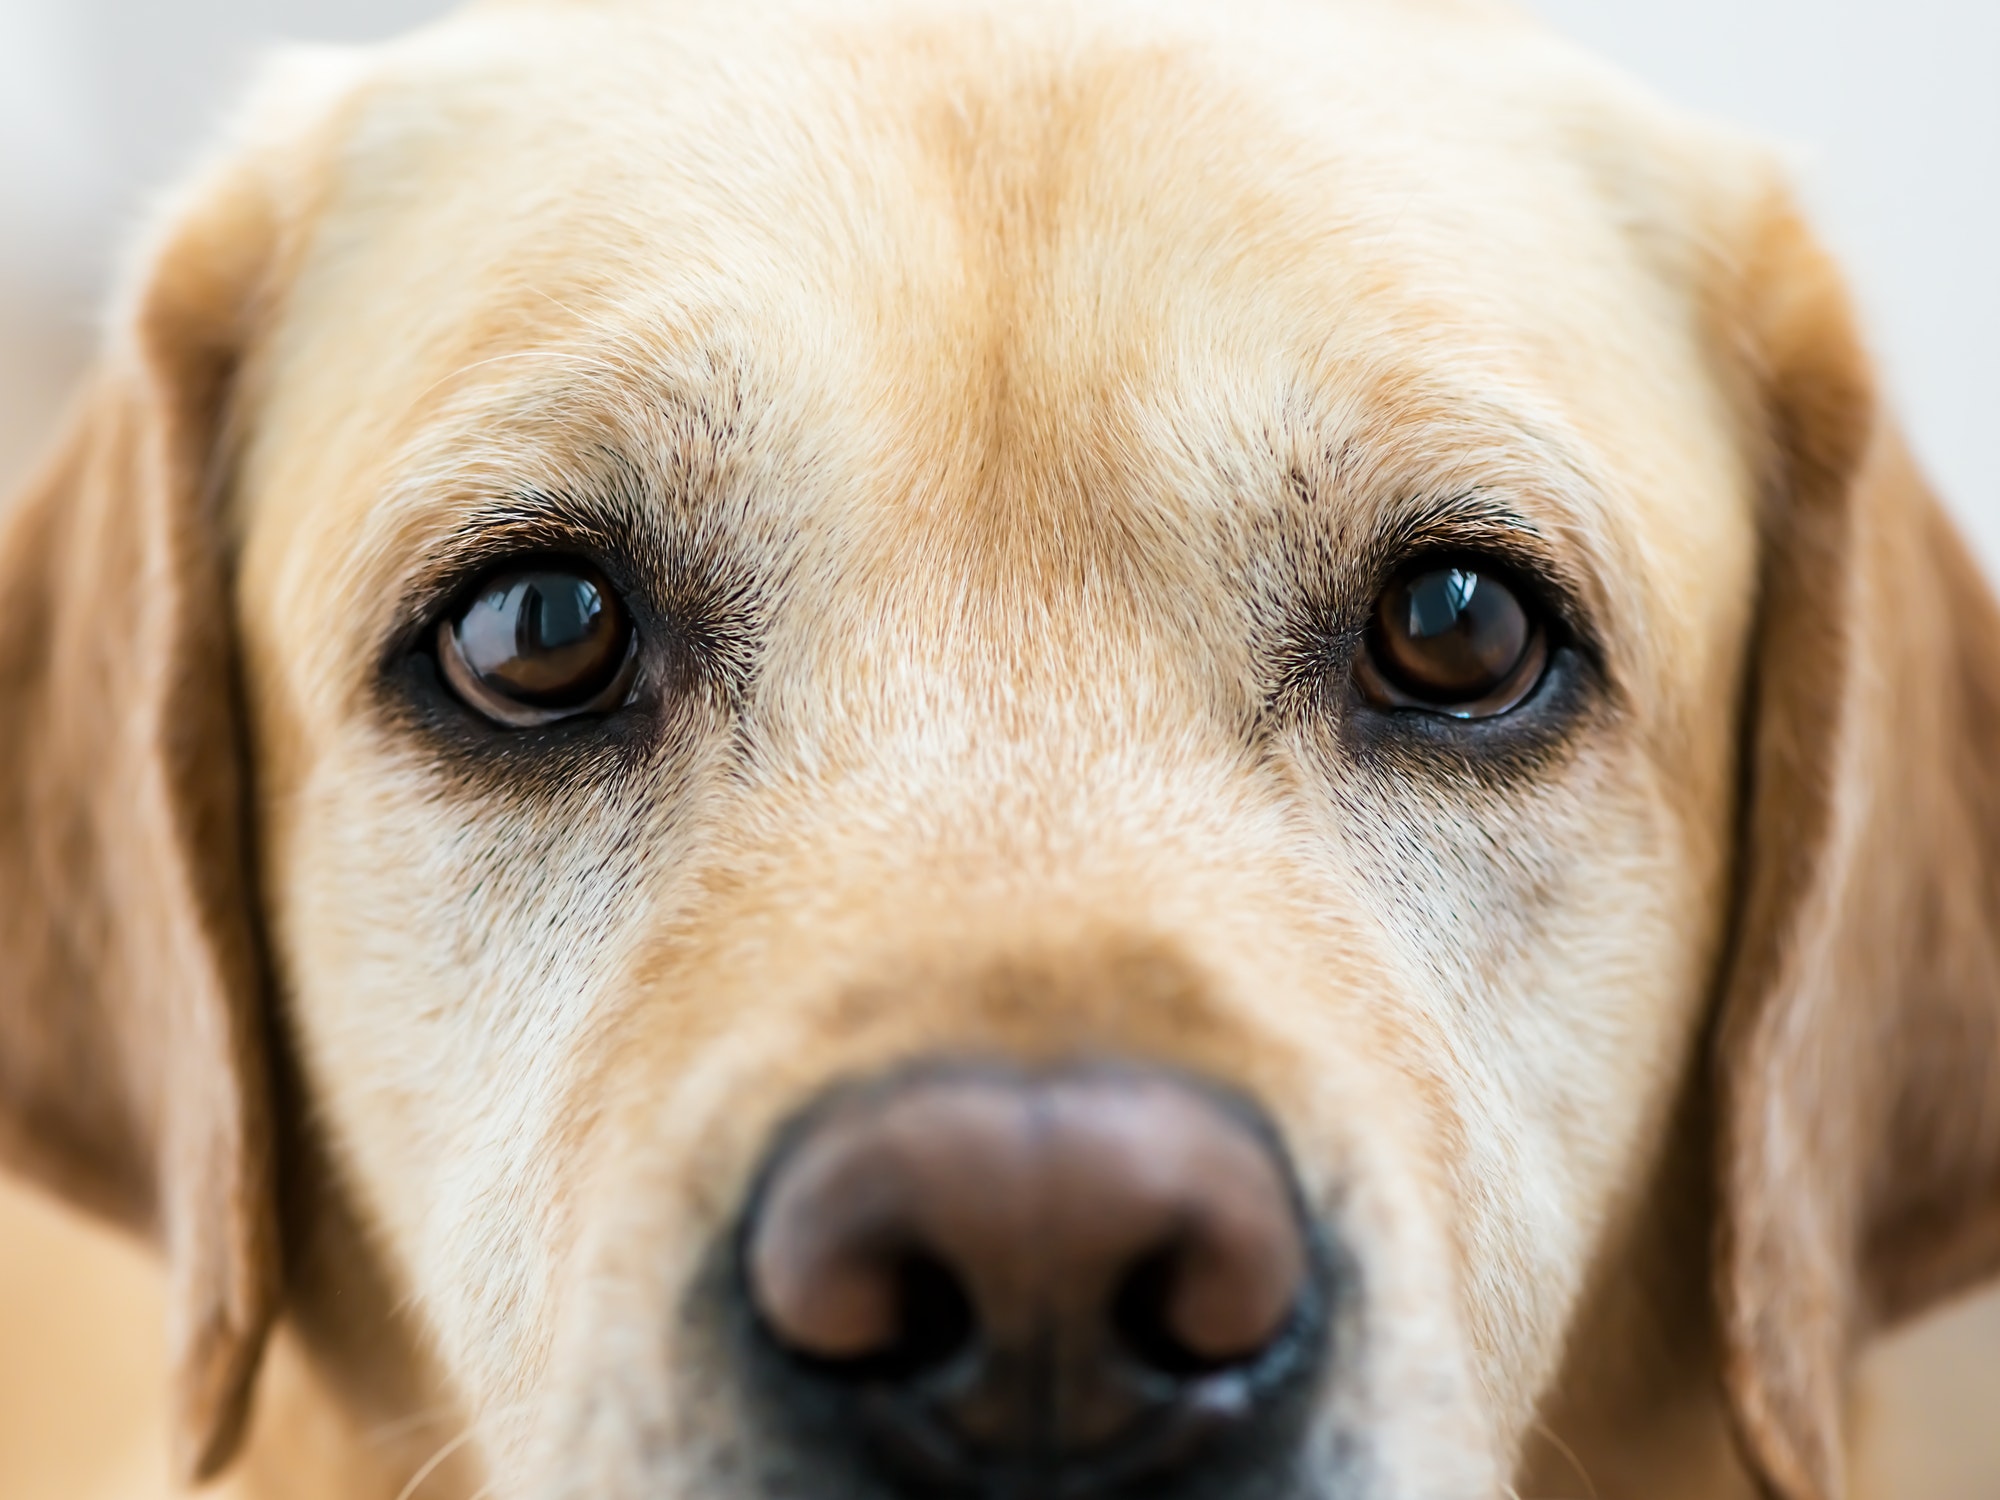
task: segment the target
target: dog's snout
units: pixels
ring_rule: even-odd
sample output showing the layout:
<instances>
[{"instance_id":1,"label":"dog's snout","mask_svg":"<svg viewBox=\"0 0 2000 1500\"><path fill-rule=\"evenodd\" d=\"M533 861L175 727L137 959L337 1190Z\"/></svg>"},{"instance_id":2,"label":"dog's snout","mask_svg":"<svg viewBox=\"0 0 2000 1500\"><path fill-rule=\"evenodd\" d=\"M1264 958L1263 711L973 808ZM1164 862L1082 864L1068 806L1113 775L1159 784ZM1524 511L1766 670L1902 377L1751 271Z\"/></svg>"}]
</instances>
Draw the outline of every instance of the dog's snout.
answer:
<instances>
[{"instance_id":1,"label":"dog's snout","mask_svg":"<svg viewBox=\"0 0 2000 1500\"><path fill-rule=\"evenodd\" d=\"M1176 1076L1128 1070L1080 1069L1035 1076L958 1070L911 1076L838 1099L796 1133L770 1170L745 1234L745 1272L757 1316L799 1383L857 1396L877 1452L918 1480L965 1479L981 1490L997 1472L1018 1472L1023 1481L1138 1480L1197 1460L1211 1437L1256 1424L1265 1401L1286 1383L1272 1377L1321 1299L1297 1195L1274 1136L1236 1102Z\"/></svg>"}]
</instances>

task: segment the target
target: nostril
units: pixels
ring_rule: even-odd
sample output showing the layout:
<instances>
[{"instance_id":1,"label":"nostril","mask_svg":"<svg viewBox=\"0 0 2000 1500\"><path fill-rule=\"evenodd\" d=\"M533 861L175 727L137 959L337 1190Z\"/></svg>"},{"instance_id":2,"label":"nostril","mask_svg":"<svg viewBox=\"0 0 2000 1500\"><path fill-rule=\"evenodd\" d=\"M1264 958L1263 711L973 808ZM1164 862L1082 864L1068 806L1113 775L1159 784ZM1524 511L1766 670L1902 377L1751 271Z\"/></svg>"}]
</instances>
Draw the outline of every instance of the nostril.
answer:
<instances>
[{"instance_id":1,"label":"nostril","mask_svg":"<svg viewBox=\"0 0 2000 1500\"><path fill-rule=\"evenodd\" d=\"M978 1329L971 1300L960 1278L938 1257L920 1249L887 1256L880 1268L893 1314L878 1347L835 1358L809 1358L827 1373L857 1381L912 1382L951 1363L973 1346Z\"/></svg>"},{"instance_id":2,"label":"nostril","mask_svg":"<svg viewBox=\"0 0 2000 1500\"><path fill-rule=\"evenodd\" d=\"M750 1257L751 1300L763 1329L790 1354L826 1374L860 1380L909 1381L951 1360L975 1343L978 1325L972 1298L959 1274L930 1249L899 1243L800 1242L775 1236L759 1238Z\"/></svg>"},{"instance_id":3,"label":"nostril","mask_svg":"<svg viewBox=\"0 0 2000 1500\"><path fill-rule=\"evenodd\" d=\"M1173 1308L1179 1256L1172 1247L1164 1247L1140 1259L1124 1277L1113 1295L1111 1314L1112 1329L1127 1353L1144 1367L1179 1379L1206 1375L1235 1362L1192 1348L1174 1328Z\"/></svg>"},{"instance_id":4,"label":"nostril","mask_svg":"<svg viewBox=\"0 0 2000 1500\"><path fill-rule=\"evenodd\" d=\"M899 1333L895 1346L885 1352L884 1374L891 1378L910 1379L949 1363L974 1344L977 1328L971 1299L959 1277L942 1261L929 1253L913 1252L902 1257L895 1270Z\"/></svg>"},{"instance_id":5,"label":"nostril","mask_svg":"<svg viewBox=\"0 0 2000 1500\"><path fill-rule=\"evenodd\" d=\"M1196 1274L1188 1246L1170 1243L1138 1258L1115 1287L1110 1306L1111 1329L1127 1355L1149 1370L1178 1379L1194 1379L1253 1363L1281 1337L1295 1310L1287 1296L1274 1317L1264 1309L1226 1329L1191 1314L1191 1282ZM1268 1308L1273 1305L1267 1294L1262 1300Z\"/></svg>"}]
</instances>

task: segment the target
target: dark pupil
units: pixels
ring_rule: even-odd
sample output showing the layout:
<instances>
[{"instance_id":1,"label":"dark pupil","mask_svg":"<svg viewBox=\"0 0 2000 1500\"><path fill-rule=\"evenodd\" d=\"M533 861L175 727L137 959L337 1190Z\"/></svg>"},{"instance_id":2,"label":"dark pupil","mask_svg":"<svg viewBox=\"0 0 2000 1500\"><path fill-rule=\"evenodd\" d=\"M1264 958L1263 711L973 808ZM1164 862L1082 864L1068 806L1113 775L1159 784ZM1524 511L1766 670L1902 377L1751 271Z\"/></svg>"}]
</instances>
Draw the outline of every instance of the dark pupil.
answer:
<instances>
[{"instance_id":1,"label":"dark pupil","mask_svg":"<svg viewBox=\"0 0 2000 1500\"><path fill-rule=\"evenodd\" d=\"M603 686L619 664L620 630L599 588L589 579L573 574L540 571L504 577L476 598L459 622L459 644L467 665L487 686L509 697L531 703L557 704L589 696Z\"/></svg>"},{"instance_id":2,"label":"dark pupil","mask_svg":"<svg viewBox=\"0 0 2000 1500\"><path fill-rule=\"evenodd\" d=\"M1442 568L1414 575L1385 593L1377 615L1384 665L1405 689L1434 702L1465 702L1481 697L1503 683L1519 663L1529 644L1530 623L1517 597L1502 583L1465 568Z\"/></svg>"}]
</instances>

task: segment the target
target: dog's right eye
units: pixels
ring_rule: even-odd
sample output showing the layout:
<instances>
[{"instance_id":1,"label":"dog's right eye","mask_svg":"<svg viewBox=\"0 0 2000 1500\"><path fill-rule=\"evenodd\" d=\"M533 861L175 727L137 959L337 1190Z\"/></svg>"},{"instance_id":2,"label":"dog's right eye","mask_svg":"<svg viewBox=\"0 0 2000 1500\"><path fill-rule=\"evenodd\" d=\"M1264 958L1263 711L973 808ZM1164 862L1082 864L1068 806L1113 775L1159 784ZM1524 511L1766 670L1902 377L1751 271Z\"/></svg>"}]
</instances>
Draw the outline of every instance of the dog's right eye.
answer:
<instances>
[{"instance_id":1,"label":"dog's right eye","mask_svg":"<svg viewBox=\"0 0 2000 1500\"><path fill-rule=\"evenodd\" d=\"M602 575L582 562L565 560L499 570L483 579L457 609L438 623L435 647L441 674L453 693L470 708L505 727L526 727L617 708L629 698L637 673L636 634L626 607Z\"/></svg>"},{"instance_id":2,"label":"dog's right eye","mask_svg":"<svg viewBox=\"0 0 2000 1500\"><path fill-rule=\"evenodd\" d=\"M1356 679L1364 694L1382 708L1417 708L1453 718L1482 720L1504 714L1525 700L1537 686L1550 658L1547 626L1516 586L1501 572L1474 558L1460 563L1419 566L1404 573L1378 598L1364 651L1357 663Z\"/></svg>"}]
</instances>

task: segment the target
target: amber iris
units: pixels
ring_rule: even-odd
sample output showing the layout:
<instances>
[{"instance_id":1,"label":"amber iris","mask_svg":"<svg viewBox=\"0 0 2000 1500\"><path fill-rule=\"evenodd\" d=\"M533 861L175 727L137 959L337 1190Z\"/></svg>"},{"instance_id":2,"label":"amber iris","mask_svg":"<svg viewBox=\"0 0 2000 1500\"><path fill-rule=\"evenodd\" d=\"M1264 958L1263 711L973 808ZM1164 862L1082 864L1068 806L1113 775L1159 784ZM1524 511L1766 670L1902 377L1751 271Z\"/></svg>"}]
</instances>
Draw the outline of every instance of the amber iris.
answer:
<instances>
[{"instance_id":1,"label":"amber iris","mask_svg":"<svg viewBox=\"0 0 2000 1500\"><path fill-rule=\"evenodd\" d=\"M1514 589L1497 574L1469 564L1411 569L1385 590L1376 603L1364 659L1357 674L1362 687L1372 699L1389 706L1418 707L1466 718L1491 716L1518 705L1540 680L1547 656L1545 631Z\"/></svg>"},{"instance_id":2,"label":"amber iris","mask_svg":"<svg viewBox=\"0 0 2000 1500\"><path fill-rule=\"evenodd\" d=\"M531 724L616 706L630 686L634 637L628 614L615 592L595 571L580 563L500 571L482 582L459 611L439 624L439 661L448 684L470 707L505 724Z\"/></svg>"}]
</instances>

